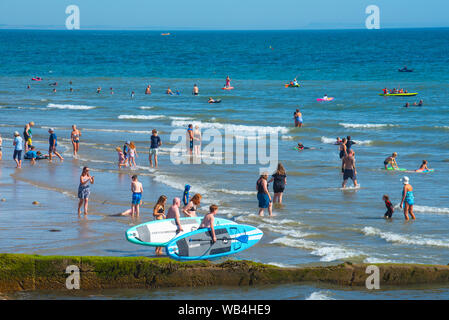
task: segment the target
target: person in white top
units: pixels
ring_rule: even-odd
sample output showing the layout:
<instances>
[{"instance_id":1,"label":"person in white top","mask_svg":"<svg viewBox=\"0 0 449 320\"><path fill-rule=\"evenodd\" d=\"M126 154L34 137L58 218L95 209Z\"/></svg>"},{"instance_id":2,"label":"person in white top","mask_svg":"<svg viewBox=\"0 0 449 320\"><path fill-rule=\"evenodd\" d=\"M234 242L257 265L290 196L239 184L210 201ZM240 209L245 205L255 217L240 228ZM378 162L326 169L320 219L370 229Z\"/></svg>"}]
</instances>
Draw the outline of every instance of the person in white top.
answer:
<instances>
[{"instance_id":1,"label":"person in white top","mask_svg":"<svg viewBox=\"0 0 449 320\"><path fill-rule=\"evenodd\" d=\"M201 132L198 125L196 125L195 128L193 135L193 139L194 153L196 155L200 155L201 153L201 141L202 137L201 136Z\"/></svg>"}]
</instances>

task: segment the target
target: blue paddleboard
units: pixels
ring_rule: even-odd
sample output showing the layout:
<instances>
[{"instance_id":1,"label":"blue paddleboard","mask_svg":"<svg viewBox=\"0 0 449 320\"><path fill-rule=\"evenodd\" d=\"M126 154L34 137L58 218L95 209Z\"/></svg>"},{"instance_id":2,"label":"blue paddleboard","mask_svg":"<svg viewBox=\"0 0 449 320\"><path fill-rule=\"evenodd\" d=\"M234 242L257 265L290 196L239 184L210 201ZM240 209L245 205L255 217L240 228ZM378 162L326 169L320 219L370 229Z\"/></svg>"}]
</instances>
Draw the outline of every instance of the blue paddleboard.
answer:
<instances>
[{"instance_id":1,"label":"blue paddleboard","mask_svg":"<svg viewBox=\"0 0 449 320\"><path fill-rule=\"evenodd\" d=\"M215 232L217 241L213 244L210 228L199 229L175 238L166 246L166 251L169 257L178 260L194 260L213 259L237 253L249 248L257 243L263 237L263 232L257 228L249 225L235 224L215 227Z\"/></svg>"}]
</instances>

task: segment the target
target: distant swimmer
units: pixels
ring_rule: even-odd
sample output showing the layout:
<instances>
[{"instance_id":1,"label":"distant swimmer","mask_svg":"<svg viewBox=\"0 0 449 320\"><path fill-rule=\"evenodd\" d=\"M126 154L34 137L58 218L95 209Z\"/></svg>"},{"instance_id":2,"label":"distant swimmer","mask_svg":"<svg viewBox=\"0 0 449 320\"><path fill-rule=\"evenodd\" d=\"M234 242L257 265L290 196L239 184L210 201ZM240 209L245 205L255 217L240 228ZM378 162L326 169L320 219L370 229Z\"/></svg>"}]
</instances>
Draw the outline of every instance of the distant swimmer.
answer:
<instances>
[{"instance_id":1,"label":"distant swimmer","mask_svg":"<svg viewBox=\"0 0 449 320\"><path fill-rule=\"evenodd\" d=\"M180 91L178 90L176 90L175 94L179 96L180 95L181 95Z\"/></svg>"},{"instance_id":2,"label":"distant swimmer","mask_svg":"<svg viewBox=\"0 0 449 320\"><path fill-rule=\"evenodd\" d=\"M58 92L57 91L55 87L52 91L54 93Z\"/></svg>"},{"instance_id":3,"label":"distant swimmer","mask_svg":"<svg viewBox=\"0 0 449 320\"><path fill-rule=\"evenodd\" d=\"M57 86L57 82L53 82L55 83L48 84L51 86Z\"/></svg>"},{"instance_id":4,"label":"distant swimmer","mask_svg":"<svg viewBox=\"0 0 449 320\"><path fill-rule=\"evenodd\" d=\"M194 85L193 89L192 94L196 96L199 95L199 89L197 85L198 84L194 84Z\"/></svg>"},{"instance_id":5,"label":"distant swimmer","mask_svg":"<svg viewBox=\"0 0 449 320\"><path fill-rule=\"evenodd\" d=\"M342 142L342 140L339 136L338 138L337 136L336 141L334 144L336 145L340 145Z\"/></svg>"},{"instance_id":6,"label":"distant swimmer","mask_svg":"<svg viewBox=\"0 0 449 320\"><path fill-rule=\"evenodd\" d=\"M69 91L72 92L73 92L73 88L70 88Z\"/></svg>"},{"instance_id":7,"label":"distant swimmer","mask_svg":"<svg viewBox=\"0 0 449 320\"><path fill-rule=\"evenodd\" d=\"M428 167L428 162L427 160L423 160L421 165L420 165L419 169L415 170L415 172L420 172L433 170Z\"/></svg>"},{"instance_id":8,"label":"distant swimmer","mask_svg":"<svg viewBox=\"0 0 449 320\"><path fill-rule=\"evenodd\" d=\"M395 151L391 156L387 157L384 161L384 166L387 171L389 164L393 169L398 170L399 168L397 162L396 163L397 154Z\"/></svg>"},{"instance_id":9,"label":"distant swimmer","mask_svg":"<svg viewBox=\"0 0 449 320\"><path fill-rule=\"evenodd\" d=\"M146 94L150 95L151 93L151 85L148 85L145 91L145 95Z\"/></svg>"},{"instance_id":10,"label":"distant swimmer","mask_svg":"<svg viewBox=\"0 0 449 320\"><path fill-rule=\"evenodd\" d=\"M131 93L131 98L134 98L135 94L135 93L133 90Z\"/></svg>"},{"instance_id":11,"label":"distant swimmer","mask_svg":"<svg viewBox=\"0 0 449 320\"><path fill-rule=\"evenodd\" d=\"M171 89L169 87L166 91L166 94L173 95L173 93Z\"/></svg>"},{"instance_id":12,"label":"distant swimmer","mask_svg":"<svg viewBox=\"0 0 449 320\"><path fill-rule=\"evenodd\" d=\"M409 102L405 102L407 103L403 106L406 108L410 107L409 106Z\"/></svg>"},{"instance_id":13,"label":"distant swimmer","mask_svg":"<svg viewBox=\"0 0 449 320\"><path fill-rule=\"evenodd\" d=\"M209 97L208 103L220 103L221 101L221 99L218 99L216 100L211 97Z\"/></svg>"},{"instance_id":14,"label":"distant swimmer","mask_svg":"<svg viewBox=\"0 0 449 320\"><path fill-rule=\"evenodd\" d=\"M385 203L387 210L384 215L385 218L390 219L391 219L394 212L394 208L388 196L389 195L384 195L383 198L383 200Z\"/></svg>"},{"instance_id":15,"label":"distant swimmer","mask_svg":"<svg viewBox=\"0 0 449 320\"><path fill-rule=\"evenodd\" d=\"M110 94L114 94L113 88L111 86L110 90Z\"/></svg>"},{"instance_id":16,"label":"distant swimmer","mask_svg":"<svg viewBox=\"0 0 449 320\"><path fill-rule=\"evenodd\" d=\"M96 91L96 92L98 95L101 91L101 87L98 87Z\"/></svg>"},{"instance_id":17,"label":"distant swimmer","mask_svg":"<svg viewBox=\"0 0 449 320\"><path fill-rule=\"evenodd\" d=\"M423 100L420 100L418 104L418 106L423 106Z\"/></svg>"},{"instance_id":18,"label":"distant swimmer","mask_svg":"<svg viewBox=\"0 0 449 320\"><path fill-rule=\"evenodd\" d=\"M357 172L355 164L355 152L351 149L346 156L342 159L342 167L343 179L342 188L346 188L346 183L349 178L353 180L354 186L355 187L357 187Z\"/></svg>"},{"instance_id":19,"label":"distant swimmer","mask_svg":"<svg viewBox=\"0 0 449 320\"><path fill-rule=\"evenodd\" d=\"M402 200L400 204L400 208L404 208L404 212L405 220L409 220L408 214L409 215L410 214L413 220L415 220L415 216L413 212L414 199L413 188L409 183L409 179L406 175L400 180L404 183L403 184Z\"/></svg>"}]
</instances>

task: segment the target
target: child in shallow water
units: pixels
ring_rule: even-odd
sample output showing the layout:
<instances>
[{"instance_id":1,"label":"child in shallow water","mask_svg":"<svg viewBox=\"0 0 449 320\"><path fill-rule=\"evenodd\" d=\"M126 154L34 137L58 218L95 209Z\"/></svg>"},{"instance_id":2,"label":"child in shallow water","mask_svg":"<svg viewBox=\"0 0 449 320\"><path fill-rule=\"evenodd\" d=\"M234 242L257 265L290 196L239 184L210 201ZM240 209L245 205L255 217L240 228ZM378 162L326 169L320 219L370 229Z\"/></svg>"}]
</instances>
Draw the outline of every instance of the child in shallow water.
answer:
<instances>
[{"instance_id":1,"label":"child in shallow water","mask_svg":"<svg viewBox=\"0 0 449 320\"><path fill-rule=\"evenodd\" d=\"M387 209L387 211L384 215L385 218L390 219L392 218L392 215L394 211L394 208L390 200L389 199L388 195L384 195L383 198L384 201Z\"/></svg>"},{"instance_id":2,"label":"child in shallow water","mask_svg":"<svg viewBox=\"0 0 449 320\"><path fill-rule=\"evenodd\" d=\"M125 156L120 147L117 147L116 150L118 154L118 167L121 168L122 166L126 166L125 157Z\"/></svg>"}]
</instances>

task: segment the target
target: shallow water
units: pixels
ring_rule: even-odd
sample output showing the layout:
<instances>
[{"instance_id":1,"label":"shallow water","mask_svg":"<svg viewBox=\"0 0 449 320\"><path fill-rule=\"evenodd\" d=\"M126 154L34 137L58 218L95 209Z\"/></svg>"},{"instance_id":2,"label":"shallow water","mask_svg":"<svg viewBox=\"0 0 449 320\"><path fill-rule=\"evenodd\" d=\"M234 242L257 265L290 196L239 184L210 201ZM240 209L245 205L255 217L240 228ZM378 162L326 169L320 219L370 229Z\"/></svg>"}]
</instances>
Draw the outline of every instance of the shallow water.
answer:
<instances>
[{"instance_id":1,"label":"shallow water","mask_svg":"<svg viewBox=\"0 0 449 320\"><path fill-rule=\"evenodd\" d=\"M0 31L2 55L0 65L0 133L3 138L3 159L0 163L0 195L7 200L0 203L0 251L48 254L137 256L154 254L153 250L128 243L123 234L129 226L152 219L151 209L160 194L180 197L186 183L192 185L191 195L198 192L204 196L200 213L205 213L210 203L219 204L219 215L260 227L265 235L258 245L233 257L290 266L312 263L337 263L343 261L448 264L448 246L448 151L449 79L447 29L393 31L228 32L181 32L169 38L150 32L100 32ZM202 129L236 129L242 137L263 128L278 134L279 158L286 168L288 177L283 206L274 208L275 218L258 217L255 185L260 165L192 164L174 165L170 160L170 151L176 144L169 138L173 129L184 129L188 123L198 123ZM15 170L12 160L12 132L21 131L27 121L34 121L33 138L38 149L47 150L48 127L55 127L60 150L65 158L64 163L40 161L32 168L26 162L22 171ZM407 172L415 191L417 222L405 222L398 207L391 222L382 218L385 208L381 195L388 194L395 205L400 202L402 173L382 171L383 160L394 151L399 153L399 166L414 171L425 158L436 172L426 174ZM350 134L358 144L353 147L356 153L360 189L341 190L340 162L334 139ZM79 173L86 164L96 177L90 200L90 217L79 220L76 213ZM143 207L140 220L110 216L130 206L129 176L137 172L144 186ZM139 154L137 170L117 169L115 146L122 146L126 140L134 140ZM158 128L163 144L159 157L160 169L150 170L147 158L150 130ZM70 126L75 123L82 132L80 159L71 158ZM381 97L377 94L386 86L406 88L420 93L417 97ZM292 113L299 105L306 125L300 129L292 128ZM302 82L302 88L284 88L283 83L297 74ZM235 90L227 93L220 89L228 72ZM298 141L317 149L299 152L292 149ZM425 107L402 108L405 102L412 102L424 99ZM316 99L325 93L336 98L331 103L318 103ZM181 96L168 96L163 93L168 86L181 91ZM223 100L218 106L205 103L209 95ZM405 64L416 71L408 74L396 72ZM193 97L190 93L194 83L199 85L200 97ZM148 82L152 85L152 96L142 94ZM56 94L48 84L56 81L58 85ZM44 77L42 82L29 81L34 76ZM101 95L94 92L99 85L103 88ZM68 92L70 80L75 92ZM41 203L37 207L31 204L35 199ZM136 93L134 100L129 96L133 89ZM333 43L323 48L322 42Z\"/></svg>"}]
</instances>

